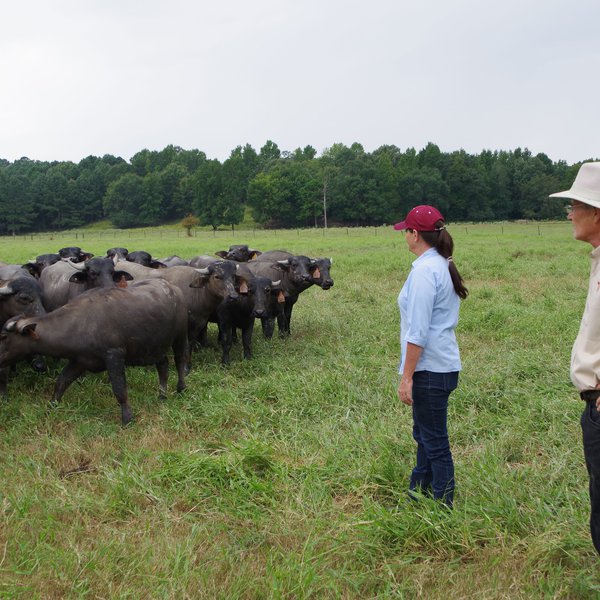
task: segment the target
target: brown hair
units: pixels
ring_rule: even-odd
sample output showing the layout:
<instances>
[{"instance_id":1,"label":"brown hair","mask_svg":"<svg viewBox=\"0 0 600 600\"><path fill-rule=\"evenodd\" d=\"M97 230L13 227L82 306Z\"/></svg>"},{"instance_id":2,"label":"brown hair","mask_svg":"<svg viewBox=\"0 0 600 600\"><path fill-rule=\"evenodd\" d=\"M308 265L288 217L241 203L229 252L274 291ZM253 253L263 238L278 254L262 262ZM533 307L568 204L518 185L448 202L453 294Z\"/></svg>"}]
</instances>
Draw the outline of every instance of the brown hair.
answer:
<instances>
[{"instance_id":1,"label":"brown hair","mask_svg":"<svg viewBox=\"0 0 600 600\"><path fill-rule=\"evenodd\" d=\"M427 244L435 248L441 256L447 259L450 276L456 293L461 299L465 299L468 294L468 290L465 286L462 278L452 258L454 245L452 237L445 228L445 223L440 220L435 223L436 231L418 231L419 234Z\"/></svg>"}]
</instances>

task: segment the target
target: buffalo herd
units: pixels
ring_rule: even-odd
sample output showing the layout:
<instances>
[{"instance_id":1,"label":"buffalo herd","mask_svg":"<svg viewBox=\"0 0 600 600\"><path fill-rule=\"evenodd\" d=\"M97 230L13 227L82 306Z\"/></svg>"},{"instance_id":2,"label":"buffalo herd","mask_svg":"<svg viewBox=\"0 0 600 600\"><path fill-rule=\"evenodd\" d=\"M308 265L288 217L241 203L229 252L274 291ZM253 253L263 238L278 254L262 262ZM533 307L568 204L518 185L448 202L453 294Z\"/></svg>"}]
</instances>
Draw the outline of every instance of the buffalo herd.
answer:
<instances>
[{"instance_id":1,"label":"buffalo herd","mask_svg":"<svg viewBox=\"0 0 600 600\"><path fill-rule=\"evenodd\" d=\"M236 245L213 255L200 255L188 260L175 256L159 259L144 251L131 252L121 247L108 249L105 257L97 257L76 247L61 248L56 254L43 254L22 265L0 263L0 393L6 397L9 374L17 362L28 360L36 370L45 370L45 356L68 360L55 384L52 403L58 402L69 385L86 372L107 371L113 392L121 407L121 423L126 426L132 420L125 375L125 366L155 365L158 373L160 398L166 397L168 370L167 353L172 350L178 377L177 392L185 389L185 376L191 368L191 353L194 348L207 345L208 322L217 323L223 365L229 364L231 347L240 330L244 359L252 358L251 343L255 319L260 319L264 337L271 339L276 321L281 338L289 335L293 307L302 292L315 284L325 290L333 286L330 270L332 262L330 258L312 258L283 251L260 252L245 245Z\"/></svg>"}]
</instances>

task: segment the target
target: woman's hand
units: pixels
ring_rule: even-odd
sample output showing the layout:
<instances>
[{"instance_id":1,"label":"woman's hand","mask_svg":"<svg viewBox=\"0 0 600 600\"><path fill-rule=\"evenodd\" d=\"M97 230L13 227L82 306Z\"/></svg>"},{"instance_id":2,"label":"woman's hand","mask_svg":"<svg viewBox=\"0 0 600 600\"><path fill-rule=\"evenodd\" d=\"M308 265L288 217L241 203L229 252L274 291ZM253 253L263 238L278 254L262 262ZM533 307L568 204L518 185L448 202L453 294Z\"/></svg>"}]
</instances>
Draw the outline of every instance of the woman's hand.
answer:
<instances>
[{"instance_id":1,"label":"woman's hand","mask_svg":"<svg viewBox=\"0 0 600 600\"><path fill-rule=\"evenodd\" d=\"M403 375L398 386L398 390L397 391L399 399L405 404L411 407L413 403L412 394L412 384L413 386L412 378L408 378Z\"/></svg>"}]
</instances>

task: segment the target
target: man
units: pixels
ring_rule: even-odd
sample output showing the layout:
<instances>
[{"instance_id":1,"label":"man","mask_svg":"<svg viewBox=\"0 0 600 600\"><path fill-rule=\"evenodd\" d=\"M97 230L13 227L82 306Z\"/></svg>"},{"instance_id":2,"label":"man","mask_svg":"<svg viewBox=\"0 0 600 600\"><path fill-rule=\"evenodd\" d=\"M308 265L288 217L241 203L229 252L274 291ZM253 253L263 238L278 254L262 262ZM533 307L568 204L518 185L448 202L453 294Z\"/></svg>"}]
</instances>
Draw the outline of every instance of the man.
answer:
<instances>
[{"instance_id":1,"label":"man","mask_svg":"<svg viewBox=\"0 0 600 600\"><path fill-rule=\"evenodd\" d=\"M591 506L590 527L592 540L597 552L600 554L600 162L590 162L582 165L570 190L553 194L550 196L572 199L572 204L568 209L568 217L573 225L574 239L592 244L591 261L591 271L587 298L579 332L572 349L570 373L572 381L586 404L581 419L585 460L589 476L589 489Z\"/></svg>"}]
</instances>

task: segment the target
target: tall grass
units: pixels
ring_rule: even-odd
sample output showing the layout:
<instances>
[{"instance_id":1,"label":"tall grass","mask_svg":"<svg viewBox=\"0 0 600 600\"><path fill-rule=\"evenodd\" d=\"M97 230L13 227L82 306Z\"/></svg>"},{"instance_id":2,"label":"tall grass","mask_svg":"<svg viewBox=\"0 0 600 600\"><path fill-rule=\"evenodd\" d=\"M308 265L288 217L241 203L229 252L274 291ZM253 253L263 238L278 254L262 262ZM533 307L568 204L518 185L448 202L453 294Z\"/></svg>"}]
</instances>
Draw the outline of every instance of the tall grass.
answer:
<instances>
[{"instance_id":1,"label":"tall grass","mask_svg":"<svg viewBox=\"0 0 600 600\"><path fill-rule=\"evenodd\" d=\"M241 348L234 348L231 367L222 369L214 331L210 331L213 347L196 352L186 392L159 403L155 370L137 368L128 370L130 398L137 422L123 431L119 424L119 411L105 374L90 375L71 386L57 410L46 408L60 363L51 363L50 374L41 377L21 366L10 384L10 399L0 406L0 595L13 598L540 598L596 598L600 593L597 558L589 539L587 485L578 422L581 405L568 380L568 362L587 292L588 248L572 240L569 224L454 225L455 259L471 293L462 308L458 333L464 366L459 387L450 400L450 435L456 463L456 508L451 514L425 498L416 504L406 499L406 486L414 458L410 413L395 395L398 342L397 294L414 258L405 248L403 236L389 228L292 231L200 234L190 239L168 230L123 233L121 238L90 231L76 237L0 239L0 259L16 263L73 243L99 255L114 244L150 251L155 256L204 254L245 242L260 249L282 248L313 256L333 256L334 287L326 292L315 288L304 292L295 308L290 339L266 341L256 331L253 361L241 361Z\"/></svg>"}]
</instances>

